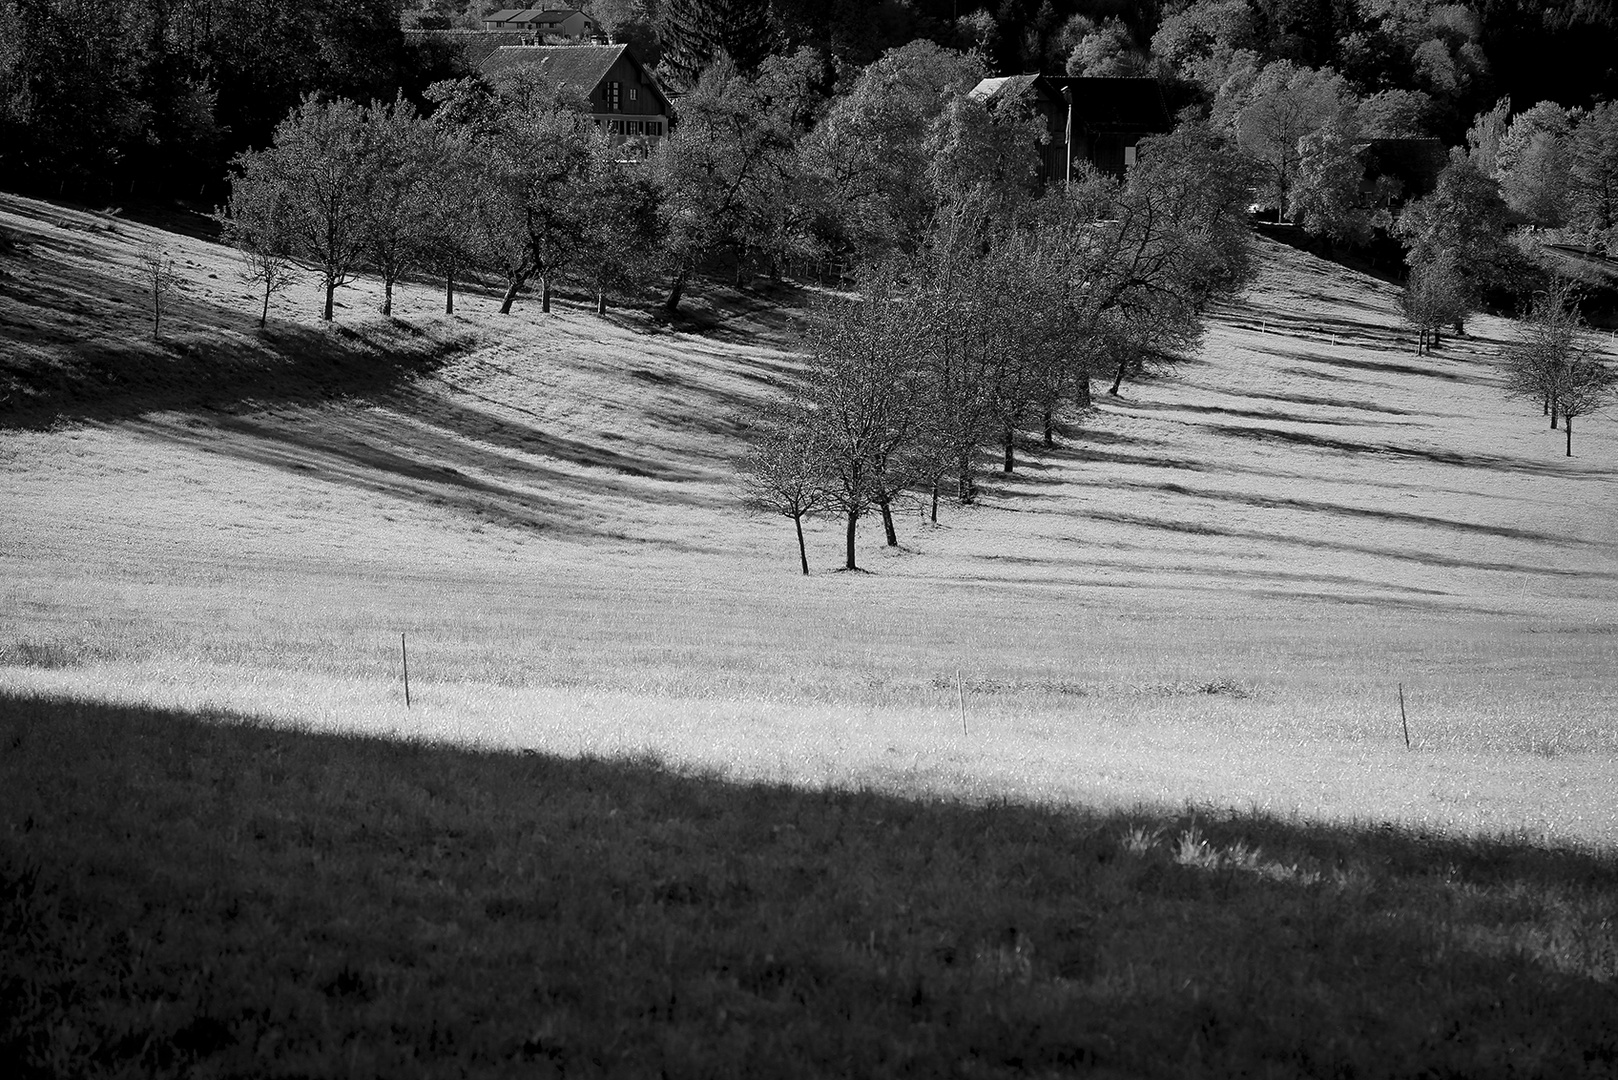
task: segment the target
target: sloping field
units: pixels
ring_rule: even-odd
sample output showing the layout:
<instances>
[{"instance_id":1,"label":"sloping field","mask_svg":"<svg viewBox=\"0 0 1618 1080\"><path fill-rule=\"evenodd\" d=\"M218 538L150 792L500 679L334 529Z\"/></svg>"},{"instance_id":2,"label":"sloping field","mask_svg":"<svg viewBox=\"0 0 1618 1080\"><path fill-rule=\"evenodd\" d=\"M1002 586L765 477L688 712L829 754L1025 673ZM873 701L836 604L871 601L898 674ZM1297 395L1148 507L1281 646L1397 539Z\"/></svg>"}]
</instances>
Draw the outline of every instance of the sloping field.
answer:
<instances>
[{"instance_id":1,"label":"sloping field","mask_svg":"<svg viewBox=\"0 0 1618 1080\"><path fill-rule=\"evenodd\" d=\"M185 298L162 345L149 345L132 266L145 226L0 197L0 226L21 237L20 251L0 257L0 411L0 691L241 714L277 722L579 753L645 750L740 777L1123 805L1180 803L1611 844L1618 841L1618 494L1618 428L1609 415L1580 420L1571 459L1534 409L1504 399L1492 360L1509 324L1480 317L1438 357L1416 357L1398 326L1391 288L1266 241L1262 277L1242 304L1217 314L1204 348L1173 377L1128 385L1010 477L992 477L981 506L946 509L936 530L907 514L895 552L868 526L861 557L874 574L839 574L836 523L811 530L812 578L798 577L789 524L739 515L730 484L740 414L791 367L788 309L729 292L672 326L635 311L601 319L575 305L498 317L491 296L464 295L449 318L431 288L406 286L388 323L368 282L346 289L336 330L317 327L313 280L281 299L266 333L223 248L163 234L182 265ZM413 707L406 711L399 682L399 634L408 634ZM1402 685L1412 749L1400 728Z\"/></svg>"}]
</instances>

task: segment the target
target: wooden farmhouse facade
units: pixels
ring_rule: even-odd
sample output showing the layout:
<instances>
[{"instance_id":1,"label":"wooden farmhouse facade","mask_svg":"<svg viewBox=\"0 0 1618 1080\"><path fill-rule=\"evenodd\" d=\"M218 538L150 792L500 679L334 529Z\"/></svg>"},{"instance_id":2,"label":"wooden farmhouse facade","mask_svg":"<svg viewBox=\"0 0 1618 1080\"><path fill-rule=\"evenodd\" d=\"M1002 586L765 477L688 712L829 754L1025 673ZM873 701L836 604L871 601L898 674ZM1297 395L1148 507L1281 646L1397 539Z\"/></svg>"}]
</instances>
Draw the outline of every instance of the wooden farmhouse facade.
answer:
<instances>
[{"instance_id":1,"label":"wooden farmhouse facade","mask_svg":"<svg viewBox=\"0 0 1618 1080\"><path fill-rule=\"evenodd\" d=\"M1069 180L1076 162L1086 162L1108 175L1123 176L1136 160L1140 140L1172 130L1173 125L1157 79L1113 77L1059 77L1031 74L982 80L970 93L979 101L1021 100L1045 123L1047 140L1041 149L1043 179L1048 182Z\"/></svg>"},{"instance_id":2,"label":"wooden farmhouse facade","mask_svg":"<svg viewBox=\"0 0 1618 1080\"><path fill-rule=\"evenodd\" d=\"M503 75L519 71L532 71L554 84L567 87L587 97L590 118L618 142L637 140L647 148L668 134L671 111L669 99L646 68L625 44L609 45L508 45L495 48L479 63L482 77L495 82Z\"/></svg>"}]
</instances>

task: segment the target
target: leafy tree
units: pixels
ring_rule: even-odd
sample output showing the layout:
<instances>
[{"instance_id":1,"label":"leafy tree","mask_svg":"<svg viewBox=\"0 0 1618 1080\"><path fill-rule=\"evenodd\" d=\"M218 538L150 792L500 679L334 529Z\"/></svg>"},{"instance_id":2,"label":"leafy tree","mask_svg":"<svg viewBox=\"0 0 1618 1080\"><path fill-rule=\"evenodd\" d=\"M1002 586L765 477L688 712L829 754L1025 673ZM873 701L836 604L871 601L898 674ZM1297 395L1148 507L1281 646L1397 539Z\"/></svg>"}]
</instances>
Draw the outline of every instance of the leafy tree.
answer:
<instances>
[{"instance_id":1,"label":"leafy tree","mask_svg":"<svg viewBox=\"0 0 1618 1080\"><path fill-rule=\"evenodd\" d=\"M236 159L237 176L251 186L270 188L279 194L280 203L272 203L257 195L243 206L248 209L276 205L285 212L287 247L293 255L313 263L323 276L324 292L323 320L332 320L335 288L350 281L363 260L369 238L367 214L375 176L368 154L364 112L355 103L344 100L323 102L311 95L277 127L274 144L266 150L244 153Z\"/></svg>"},{"instance_id":2,"label":"leafy tree","mask_svg":"<svg viewBox=\"0 0 1618 1080\"><path fill-rule=\"evenodd\" d=\"M1151 39L1151 55L1186 79L1199 85L1210 95L1217 92L1234 70L1245 67L1257 58L1254 51L1259 45L1254 11L1245 0L1196 0L1164 18Z\"/></svg>"},{"instance_id":3,"label":"leafy tree","mask_svg":"<svg viewBox=\"0 0 1618 1080\"><path fill-rule=\"evenodd\" d=\"M1320 130L1330 119L1349 124L1346 114L1354 107L1353 95L1344 78L1327 68L1319 71L1278 60L1265 67L1247 89L1239 94L1240 104L1234 114L1234 129L1240 148L1262 164L1264 181L1258 195L1271 206L1284 207L1301 163L1300 140Z\"/></svg>"},{"instance_id":4,"label":"leafy tree","mask_svg":"<svg viewBox=\"0 0 1618 1080\"><path fill-rule=\"evenodd\" d=\"M1580 118L1571 140L1570 152L1571 164L1568 195L1571 223L1587 235L1598 240L1610 251L1618 237L1618 103L1603 101Z\"/></svg>"},{"instance_id":5,"label":"leafy tree","mask_svg":"<svg viewBox=\"0 0 1618 1080\"><path fill-rule=\"evenodd\" d=\"M1368 242L1378 220L1361 205L1361 184L1366 168L1356 152L1357 133L1352 123L1333 116L1319 130L1300 139L1298 172L1288 196L1287 215L1307 232L1334 242Z\"/></svg>"},{"instance_id":6,"label":"leafy tree","mask_svg":"<svg viewBox=\"0 0 1618 1080\"><path fill-rule=\"evenodd\" d=\"M851 248L858 256L870 258L889 250L913 251L922 240L936 207L933 188L928 179L928 133L952 100L972 89L986 74L980 57L945 49L924 40L891 50L859 73L848 90L831 101L826 115L801 143L802 171L824 188L827 204L835 208L835 244Z\"/></svg>"},{"instance_id":7,"label":"leafy tree","mask_svg":"<svg viewBox=\"0 0 1618 1080\"><path fill-rule=\"evenodd\" d=\"M1573 127L1567 110L1552 102L1542 102L1514 117L1501 137L1496 155L1496 170L1502 196L1510 208L1533 223L1553 227L1564 224L1568 211L1569 138Z\"/></svg>"},{"instance_id":8,"label":"leafy tree","mask_svg":"<svg viewBox=\"0 0 1618 1080\"><path fill-rule=\"evenodd\" d=\"M770 231L764 223L773 215L783 187L797 165L796 144L808 119L812 91L805 74L806 55L767 60L756 77L748 77L723 58L707 69L693 92L681 98L676 106L677 126L659 146L654 162L662 189L668 255L676 275L664 307L676 311L690 276L706 258L727 247L740 259L750 243Z\"/></svg>"},{"instance_id":9,"label":"leafy tree","mask_svg":"<svg viewBox=\"0 0 1618 1080\"><path fill-rule=\"evenodd\" d=\"M926 174L932 186L932 205L941 206L957 200L970 191L987 197L992 204L991 213L1003 213L1035 196L1041 187L1041 162L1038 148L1048 137L1044 123L1027 100L1004 94L984 101L969 94L953 95L929 128L926 145L928 159Z\"/></svg>"},{"instance_id":10,"label":"leafy tree","mask_svg":"<svg viewBox=\"0 0 1618 1080\"><path fill-rule=\"evenodd\" d=\"M580 197L585 226L579 260L580 276L597 295L597 314L606 313L608 295L640 286L649 281L654 265L654 254L663 242L659 189L642 162L625 160L603 136L593 144Z\"/></svg>"},{"instance_id":11,"label":"leafy tree","mask_svg":"<svg viewBox=\"0 0 1618 1080\"><path fill-rule=\"evenodd\" d=\"M1115 16L1105 20L1077 42L1066 59L1065 68L1069 76L1138 76L1146 73L1148 65L1147 56L1136 44L1128 27Z\"/></svg>"},{"instance_id":12,"label":"leafy tree","mask_svg":"<svg viewBox=\"0 0 1618 1080\"><path fill-rule=\"evenodd\" d=\"M1393 229L1405 246L1408 266L1429 265L1447 256L1467 284L1469 295L1476 298L1489 289L1517 289L1526 278L1522 255L1506 240L1510 213L1495 183L1479 172L1462 150L1453 151L1450 163L1440 174L1434 192L1405 206Z\"/></svg>"},{"instance_id":13,"label":"leafy tree","mask_svg":"<svg viewBox=\"0 0 1618 1080\"><path fill-rule=\"evenodd\" d=\"M749 74L755 71L771 53L774 41L767 0L663 0L657 22L658 34L664 49L661 70L675 90L693 89L705 71L722 55L728 58L740 72Z\"/></svg>"},{"instance_id":14,"label":"leafy tree","mask_svg":"<svg viewBox=\"0 0 1618 1080\"><path fill-rule=\"evenodd\" d=\"M1500 146L1509 125L1511 101L1508 96L1497 101L1493 107L1478 114L1465 136L1469 158L1480 173L1487 177L1497 178Z\"/></svg>"}]
</instances>

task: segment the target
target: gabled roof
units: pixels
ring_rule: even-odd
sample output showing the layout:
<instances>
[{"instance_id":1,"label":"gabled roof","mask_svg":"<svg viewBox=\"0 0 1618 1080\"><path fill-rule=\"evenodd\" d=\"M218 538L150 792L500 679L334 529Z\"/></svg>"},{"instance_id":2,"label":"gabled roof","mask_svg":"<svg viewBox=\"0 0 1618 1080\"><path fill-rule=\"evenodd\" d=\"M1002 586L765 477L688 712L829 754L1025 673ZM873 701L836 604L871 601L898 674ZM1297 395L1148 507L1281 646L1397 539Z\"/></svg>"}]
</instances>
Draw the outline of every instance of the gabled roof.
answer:
<instances>
[{"instance_id":1,"label":"gabled roof","mask_svg":"<svg viewBox=\"0 0 1618 1080\"><path fill-rule=\"evenodd\" d=\"M503 9L488 14L484 16L482 21L487 22L504 22L522 13L523 9Z\"/></svg>"},{"instance_id":2,"label":"gabled roof","mask_svg":"<svg viewBox=\"0 0 1618 1080\"><path fill-rule=\"evenodd\" d=\"M505 72L528 69L537 71L555 84L573 87L590 94L601 84L616 61L625 55L642 75L645 83L658 97L665 109L669 106L668 98L625 44L610 45L564 45L542 46L507 45L494 49L478 67L485 78L492 79Z\"/></svg>"},{"instance_id":3,"label":"gabled roof","mask_svg":"<svg viewBox=\"0 0 1618 1080\"><path fill-rule=\"evenodd\" d=\"M1051 85L1051 81L1037 73L984 79L969 92L969 96L978 101L987 102L1004 98L1020 98L1031 90L1046 97L1060 100L1059 90Z\"/></svg>"},{"instance_id":4,"label":"gabled roof","mask_svg":"<svg viewBox=\"0 0 1618 1080\"><path fill-rule=\"evenodd\" d=\"M1074 124L1097 134L1108 133L1130 134L1167 133L1173 129L1173 122L1163 97L1160 82L1150 77L1049 77L1045 80L1060 90L1072 103Z\"/></svg>"}]
</instances>

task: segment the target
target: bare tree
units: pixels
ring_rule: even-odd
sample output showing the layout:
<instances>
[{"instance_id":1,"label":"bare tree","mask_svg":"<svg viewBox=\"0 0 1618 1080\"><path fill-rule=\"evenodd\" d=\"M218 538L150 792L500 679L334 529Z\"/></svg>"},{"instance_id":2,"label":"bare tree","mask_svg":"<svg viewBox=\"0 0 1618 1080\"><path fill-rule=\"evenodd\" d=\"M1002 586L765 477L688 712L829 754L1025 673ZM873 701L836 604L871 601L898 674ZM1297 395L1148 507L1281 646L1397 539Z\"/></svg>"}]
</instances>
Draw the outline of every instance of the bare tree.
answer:
<instances>
[{"instance_id":1,"label":"bare tree","mask_svg":"<svg viewBox=\"0 0 1618 1080\"><path fill-rule=\"evenodd\" d=\"M181 281L172 258L156 241L143 246L138 254L143 280L151 289L153 341L159 340L163 316L168 307L171 295Z\"/></svg>"},{"instance_id":2,"label":"bare tree","mask_svg":"<svg viewBox=\"0 0 1618 1080\"><path fill-rule=\"evenodd\" d=\"M875 507L883 510L885 525L891 526L891 496L904 484L897 474L905 460L903 451L918 432L921 373L915 350L916 307L896 293L891 282L878 278L869 282L860 300L835 302L822 311L806 333L808 359L802 385L804 412L812 418L825 502L844 516L846 523L845 569L857 570L855 542L858 520Z\"/></svg>"},{"instance_id":3,"label":"bare tree","mask_svg":"<svg viewBox=\"0 0 1618 1080\"><path fill-rule=\"evenodd\" d=\"M1504 353L1508 389L1541 402L1554 430L1560 413L1566 436L1565 456L1572 456L1572 420L1608 406L1618 395L1618 373L1600 360L1576 303L1573 283L1559 278L1536 297L1518 339Z\"/></svg>"},{"instance_id":4,"label":"bare tree","mask_svg":"<svg viewBox=\"0 0 1618 1080\"><path fill-rule=\"evenodd\" d=\"M1577 352L1567 362L1558 391L1562 409L1566 439L1565 456L1572 456L1573 419L1582 416L1606 407L1618 398L1618 372L1596 358L1594 352L1581 342Z\"/></svg>"},{"instance_id":5,"label":"bare tree","mask_svg":"<svg viewBox=\"0 0 1618 1080\"><path fill-rule=\"evenodd\" d=\"M758 440L740 464L743 504L755 512L785 516L793 520L803 576L810 574L803 531L803 520L824 506L827 500L822 458L817 440L814 415L799 400L768 408L756 424Z\"/></svg>"}]
</instances>

